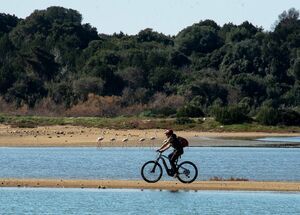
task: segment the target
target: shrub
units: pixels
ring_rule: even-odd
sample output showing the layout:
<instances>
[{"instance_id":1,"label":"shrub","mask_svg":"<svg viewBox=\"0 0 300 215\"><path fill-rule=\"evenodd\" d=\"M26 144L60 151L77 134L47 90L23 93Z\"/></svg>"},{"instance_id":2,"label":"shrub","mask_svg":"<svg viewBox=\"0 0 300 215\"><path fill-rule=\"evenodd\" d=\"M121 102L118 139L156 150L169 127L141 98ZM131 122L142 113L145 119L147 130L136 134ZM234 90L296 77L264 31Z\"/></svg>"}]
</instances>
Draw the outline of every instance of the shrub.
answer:
<instances>
[{"instance_id":1,"label":"shrub","mask_svg":"<svg viewBox=\"0 0 300 215\"><path fill-rule=\"evenodd\" d=\"M296 125L300 125L300 115L299 113L295 111L290 109L285 109L287 110L280 110L279 113L279 122L280 124L289 126Z\"/></svg>"},{"instance_id":2,"label":"shrub","mask_svg":"<svg viewBox=\"0 0 300 215\"><path fill-rule=\"evenodd\" d=\"M184 96L174 95L167 96L166 94L162 93L156 93L148 103L150 108L153 109L160 109L166 107L171 107L175 109L179 109L178 108L183 106L185 102L184 101Z\"/></svg>"},{"instance_id":3,"label":"shrub","mask_svg":"<svg viewBox=\"0 0 300 215\"><path fill-rule=\"evenodd\" d=\"M5 118L2 116L0 116L0 123L1 123L5 122Z\"/></svg>"},{"instance_id":4,"label":"shrub","mask_svg":"<svg viewBox=\"0 0 300 215\"><path fill-rule=\"evenodd\" d=\"M141 117L153 117L152 111L150 110L146 110L142 112L139 114Z\"/></svg>"},{"instance_id":5,"label":"shrub","mask_svg":"<svg viewBox=\"0 0 300 215\"><path fill-rule=\"evenodd\" d=\"M140 114L141 116L152 117L165 117L170 116L176 114L176 110L174 108L168 107L165 107L157 109L153 109L147 110L145 111Z\"/></svg>"},{"instance_id":6,"label":"shrub","mask_svg":"<svg viewBox=\"0 0 300 215\"><path fill-rule=\"evenodd\" d=\"M68 116L95 116L108 117L112 117L116 116L120 114L121 106L121 98L117 96L100 96L92 94L89 94L87 100L83 102L78 103L78 104L73 106L64 113Z\"/></svg>"},{"instance_id":7,"label":"shrub","mask_svg":"<svg viewBox=\"0 0 300 215\"><path fill-rule=\"evenodd\" d=\"M249 121L249 117L245 114L245 110L242 108L238 106L229 106L227 107L215 107L212 112L212 113L215 117L215 120L223 124L231 124L248 122Z\"/></svg>"},{"instance_id":8,"label":"shrub","mask_svg":"<svg viewBox=\"0 0 300 215\"><path fill-rule=\"evenodd\" d=\"M276 125L280 122L280 118L279 111L271 107L268 107L264 106L266 107L261 107L257 115L256 119L260 124L267 125Z\"/></svg>"},{"instance_id":9,"label":"shrub","mask_svg":"<svg viewBox=\"0 0 300 215\"><path fill-rule=\"evenodd\" d=\"M193 105L188 105L183 107L178 110L176 115L178 116L176 117L203 117L204 115L203 111L202 110L202 109L197 106Z\"/></svg>"},{"instance_id":10,"label":"shrub","mask_svg":"<svg viewBox=\"0 0 300 215\"><path fill-rule=\"evenodd\" d=\"M37 126L37 122L36 122L33 120L22 119L20 120L15 121L17 122L13 122L11 126L13 127L24 128L36 128Z\"/></svg>"},{"instance_id":11,"label":"shrub","mask_svg":"<svg viewBox=\"0 0 300 215\"><path fill-rule=\"evenodd\" d=\"M194 122L195 121L187 117L178 117L180 118L176 118L175 123L178 124L182 125L185 124L189 124Z\"/></svg>"}]
</instances>

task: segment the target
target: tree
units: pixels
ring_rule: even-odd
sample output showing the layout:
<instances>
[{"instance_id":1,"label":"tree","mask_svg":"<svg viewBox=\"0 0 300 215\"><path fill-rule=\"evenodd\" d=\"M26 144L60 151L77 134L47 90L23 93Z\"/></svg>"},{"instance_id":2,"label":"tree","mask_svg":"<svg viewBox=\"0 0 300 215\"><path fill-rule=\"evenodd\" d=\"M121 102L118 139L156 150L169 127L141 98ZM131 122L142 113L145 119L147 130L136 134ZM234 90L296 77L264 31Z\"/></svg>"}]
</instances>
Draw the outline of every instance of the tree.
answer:
<instances>
[{"instance_id":1,"label":"tree","mask_svg":"<svg viewBox=\"0 0 300 215\"><path fill-rule=\"evenodd\" d=\"M73 90L75 95L82 101L83 101L87 100L89 92L90 93L92 93L96 95L103 95L104 82L101 78L91 77L82 77L77 80L73 82Z\"/></svg>"},{"instance_id":2,"label":"tree","mask_svg":"<svg viewBox=\"0 0 300 215\"><path fill-rule=\"evenodd\" d=\"M296 79L296 80L300 81L300 58L297 58L294 63L293 67L293 71L292 71L294 76Z\"/></svg>"},{"instance_id":3,"label":"tree","mask_svg":"<svg viewBox=\"0 0 300 215\"><path fill-rule=\"evenodd\" d=\"M210 26L204 26L200 24L195 24L186 28L179 32L175 39L175 47L180 51L187 55L189 55L195 52L205 53L209 53L216 49L221 47L223 43L221 39L218 35L218 33L216 29Z\"/></svg>"},{"instance_id":4,"label":"tree","mask_svg":"<svg viewBox=\"0 0 300 215\"><path fill-rule=\"evenodd\" d=\"M23 102L29 106L30 107L34 107L34 106L38 100L42 99L43 97L47 95L47 91L44 86L43 81L38 78L35 76L26 76L22 79L21 79L14 83L12 87L8 89L7 93L5 95L6 100L12 102L12 101L16 101L17 105L21 106Z\"/></svg>"},{"instance_id":5,"label":"tree","mask_svg":"<svg viewBox=\"0 0 300 215\"><path fill-rule=\"evenodd\" d=\"M26 68L27 66L28 73L32 72L38 75L41 79L45 81L49 81L55 77L58 73L58 69L59 65L54 61L54 56L49 53L46 51L40 48L34 48L30 54L31 55L24 55L23 58L25 62Z\"/></svg>"},{"instance_id":6,"label":"tree","mask_svg":"<svg viewBox=\"0 0 300 215\"><path fill-rule=\"evenodd\" d=\"M151 71L151 72L149 75L149 83L153 91L159 91L163 90L164 85L168 83L172 84L174 83L178 83L180 79L180 74L174 70L171 69L166 67L158 67Z\"/></svg>"},{"instance_id":7,"label":"tree","mask_svg":"<svg viewBox=\"0 0 300 215\"><path fill-rule=\"evenodd\" d=\"M17 26L17 25L20 21L20 19L13 15L13 16L8 14L0 13L0 38L3 34L8 33L9 33L13 28Z\"/></svg>"},{"instance_id":8,"label":"tree","mask_svg":"<svg viewBox=\"0 0 300 215\"><path fill-rule=\"evenodd\" d=\"M0 64L4 64L8 59L13 57L13 53L15 50L13 45L10 40L8 36L8 34L4 34L1 38L0 36Z\"/></svg>"},{"instance_id":9,"label":"tree","mask_svg":"<svg viewBox=\"0 0 300 215\"><path fill-rule=\"evenodd\" d=\"M185 55L181 52L177 51L175 51L170 54L170 61L171 65L173 65L178 68L190 65L191 63L190 59Z\"/></svg>"},{"instance_id":10,"label":"tree","mask_svg":"<svg viewBox=\"0 0 300 215\"><path fill-rule=\"evenodd\" d=\"M44 50L56 54L55 59L61 64L63 69L67 67L72 70L76 67L76 59L82 49L88 46L88 43L93 40L98 38L97 31L88 24L81 25L82 17L80 13L75 10L62 8L63 7L50 7L45 10L35 10L32 14L22 21L10 32L10 38L14 45L25 53L36 47L43 47Z\"/></svg>"},{"instance_id":11,"label":"tree","mask_svg":"<svg viewBox=\"0 0 300 215\"><path fill-rule=\"evenodd\" d=\"M56 104L63 104L66 108L70 108L72 106L77 103L77 99L75 93L74 95L73 89L71 83L66 81L66 82L57 83L53 83L51 86L50 90L49 95Z\"/></svg>"},{"instance_id":12,"label":"tree","mask_svg":"<svg viewBox=\"0 0 300 215\"><path fill-rule=\"evenodd\" d=\"M220 70L230 79L231 79L233 75L239 74L242 73L246 73L261 74L262 72L260 68L261 62L261 52L260 45L253 39L249 40L245 40L240 42L238 42L232 45L227 48L227 53L226 53L220 66Z\"/></svg>"},{"instance_id":13,"label":"tree","mask_svg":"<svg viewBox=\"0 0 300 215\"><path fill-rule=\"evenodd\" d=\"M134 67L128 67L123 70L119 71L119 73L121 77L126 83L126 85L133 89L136 89L144 86L147 84L146 81L146 74L144 71L144 70Z\"/></svg>"},{"instance_id":14,"label":"tree","mask_svg":"<svg viewBox=\"0 0 300 215\"><path fill-rule=\"evenodd\" d=\"M173 45L173 42L171 38L167 36L164 35L164 34L153 31L151 28L146 28L138 33L137 37L137 41L140 42L151 42L153 41L164 44L165 45Z\"/></svg>"},{"instance_id":15,"label":"tree","mask_svg":"<svg viewBox=\"0 0 300 215\"><path fill-rule=\"evenodd\" d=\"M9 88L11 88L16 79L16 77L13 70L12 66L7 63L6 63L0 67L0 94L5 94Z\"/></svg>"}]
</instances>

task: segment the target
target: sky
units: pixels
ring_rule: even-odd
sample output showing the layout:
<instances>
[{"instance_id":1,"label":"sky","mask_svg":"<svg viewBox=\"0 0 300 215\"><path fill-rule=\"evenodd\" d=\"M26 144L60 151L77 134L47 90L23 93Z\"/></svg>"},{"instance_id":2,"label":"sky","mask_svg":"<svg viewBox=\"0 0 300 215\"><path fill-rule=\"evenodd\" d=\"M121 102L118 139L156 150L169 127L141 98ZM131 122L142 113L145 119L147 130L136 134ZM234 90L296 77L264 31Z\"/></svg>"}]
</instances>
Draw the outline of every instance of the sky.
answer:
<instances>
[{"instance_id":1,"label":"sky","mask_svg":"<svg viewBox=\"0 0 300 215\"><path fill-rule=\"evenodd\" d=\"M128 34L133 35L146 28L151 28L155 31L163 33L167 35L175 35L184 28L205 19L211 19L221 26L226 23L240 24L245 21L249 21L256 26L261 27L267 31L271 30L280 13L293 7L300 10L300 0L0 0L0 13L7 13L22 18L29 16L35 9L45 9L50 6L60 6L77 10L83 15L83 23L89 23L98 30L98 33L110 34L122 32Z\"/></svg>"}]
</instances>

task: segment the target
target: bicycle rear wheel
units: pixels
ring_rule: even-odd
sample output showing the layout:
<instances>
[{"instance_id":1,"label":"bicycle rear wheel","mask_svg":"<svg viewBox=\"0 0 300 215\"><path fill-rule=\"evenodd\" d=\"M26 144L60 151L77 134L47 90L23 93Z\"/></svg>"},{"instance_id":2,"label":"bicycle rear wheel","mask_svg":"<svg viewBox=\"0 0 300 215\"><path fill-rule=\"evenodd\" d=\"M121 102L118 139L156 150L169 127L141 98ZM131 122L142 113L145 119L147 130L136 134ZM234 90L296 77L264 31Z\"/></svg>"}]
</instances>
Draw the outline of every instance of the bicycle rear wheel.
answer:
<instances>
[{"instance_id":1,"label":"bicycle rear wheel","mask_svg":"<svg viewBox=\"0 0 300 215\"><path fill-rule=\"evenodd\" d=\"M150 183L154 183L158 181L159 181L162 176L162 168L160 164L155 161L148 161L142 166L141 170L141 174L144 180Z\"/></svg>"},{"instance_id":2,"label":"bicycle rear wheel","mask_svg":"<svg viewBox=\"0 0 300 215\"><path fill-rule=\"evenodd\" d=\"M177 176L178 180L182 182L183 183L191 183L197 178L198 174L198 170L195 164L189 161L185 161L178 165L178 169L177 170L178 174Z\"/></svg>"}]
</instances>

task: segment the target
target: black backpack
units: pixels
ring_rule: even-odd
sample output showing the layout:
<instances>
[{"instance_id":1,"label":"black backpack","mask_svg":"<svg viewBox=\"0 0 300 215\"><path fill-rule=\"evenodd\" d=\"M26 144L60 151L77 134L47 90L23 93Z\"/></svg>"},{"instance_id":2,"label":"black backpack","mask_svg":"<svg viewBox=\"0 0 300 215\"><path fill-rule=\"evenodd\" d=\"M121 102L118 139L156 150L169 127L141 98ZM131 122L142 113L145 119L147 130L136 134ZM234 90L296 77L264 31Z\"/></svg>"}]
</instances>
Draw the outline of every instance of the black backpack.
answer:
<instances>
[{"instance_id":1,"label":"black backpack","mask_svg":"<svg viewBox=\"0 0 300 215\"><path fill-rule=\"evenodd\" d=\"M188 147L189 145L189 144L188 140L182 137L178 136L177 138L180 143L180 144L184 149L184 147Z\"/></svg>"}]
</instances>

